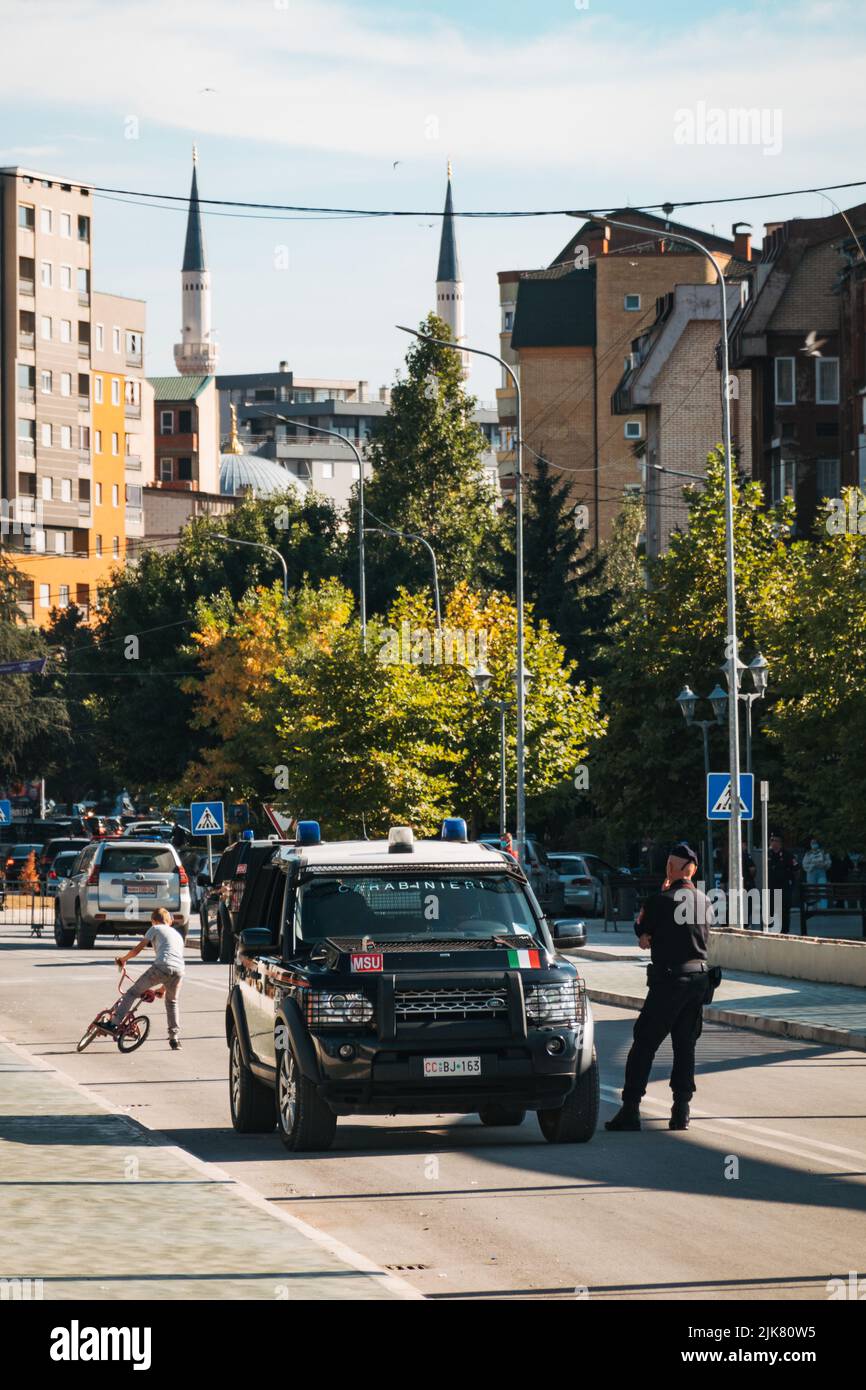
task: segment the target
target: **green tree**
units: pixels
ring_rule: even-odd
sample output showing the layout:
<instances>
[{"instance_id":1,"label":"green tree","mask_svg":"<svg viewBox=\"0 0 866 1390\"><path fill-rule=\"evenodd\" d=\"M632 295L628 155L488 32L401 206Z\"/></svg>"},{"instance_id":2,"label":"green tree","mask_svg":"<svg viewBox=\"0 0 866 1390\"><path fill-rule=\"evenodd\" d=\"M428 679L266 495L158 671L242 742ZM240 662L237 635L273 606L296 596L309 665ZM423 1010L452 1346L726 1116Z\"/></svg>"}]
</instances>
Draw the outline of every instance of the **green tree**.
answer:
<instances>
[{"instance_id":1,"label":"green tree","mask_svg":"<svg viewBox=\"0 0 866 1390\"><path fill-rule=\"evenodd\" d=\"M0 780L40 776L50 770L47 747L54 735L62 733L69 727L65 702L54 693L49 678L33 673L0 675ZM42 633L19 624L20 612L17 598L23 578L7 553L0 552L0 663L27 660L49 655Z\"/></svg>"},{"instance_id":2,"label":"green tree","mask_svg":"<svg viewBox=\"0 0 866 1390\"><path fill-rule=\"evenodd\" d=\"M486 446L483 433L471 419L476 401L464 390L458 353L415 339L406 356L406 376L393 387L391 406L367 449L373 473L364 490L369 527L380 521L400 530L421 534L434 548L443 590L447 592L461 579L473 581L492 563L503 525L495 512L493 490L483 477L481 461ZM370 535L367 548L368 611L384 613L401 586L413 592L432 585L429 553L416 543L386 535ZM425 333L448 339L449 327L432 313L419 325ZM355 535L358 522L356 505L350 522ZM352 558L357 554L355 541L348 547ZM355 586L354 570L345 576Z\"/></svg>"}]
</instances>

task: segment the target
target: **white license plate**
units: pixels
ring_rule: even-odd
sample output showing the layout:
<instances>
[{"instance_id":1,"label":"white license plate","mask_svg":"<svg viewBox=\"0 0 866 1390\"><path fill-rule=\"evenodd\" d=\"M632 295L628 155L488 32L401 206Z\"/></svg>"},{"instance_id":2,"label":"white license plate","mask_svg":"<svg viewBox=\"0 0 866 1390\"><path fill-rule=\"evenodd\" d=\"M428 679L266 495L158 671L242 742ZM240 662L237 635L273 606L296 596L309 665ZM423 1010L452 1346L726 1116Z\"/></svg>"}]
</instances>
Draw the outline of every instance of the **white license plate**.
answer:
<instances>
[{"instance_id":1,"label":"white license plate","mask_svg":"<svg viewBox=\"0 0 866 1390\"><path fill-rule=\"evenodd\" d=\"M133 883L124 885L124 890L126 894L131 895L137 894L142 895L153 895L157 893L158 889L158 885L154 884L148 884Z\"/></svg>"},{"instance_id":2,"label":"white license plate","mask_svg":"<svg viewBox=\"0 0 866 1390\"><path fill-rule=\"evenodd\" d=\"M443 1077L481 1075L481 1056L471 1057L425 1058L423 1064L425 1077Z\"/></svg>"}]
</instances>

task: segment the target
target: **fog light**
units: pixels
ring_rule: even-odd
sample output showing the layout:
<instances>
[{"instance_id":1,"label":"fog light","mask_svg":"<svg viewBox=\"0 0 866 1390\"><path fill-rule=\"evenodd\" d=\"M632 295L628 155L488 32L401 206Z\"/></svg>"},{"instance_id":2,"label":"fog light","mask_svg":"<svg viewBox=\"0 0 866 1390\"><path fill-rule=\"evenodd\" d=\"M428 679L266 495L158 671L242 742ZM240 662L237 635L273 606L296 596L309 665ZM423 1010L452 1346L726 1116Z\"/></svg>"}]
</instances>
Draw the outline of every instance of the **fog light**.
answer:
<instances>
[{"instance_id":1,"label":"fog light","mask_svg":"<svg viewBox=\"0 0 866 1390\"><path fill-rule=\"evenodd\" d=\"M565 1042L563 1038L558 1036L552 1036L545 1040L545 1048L548 1054L552 1056L561 1054L565 1048Z\"/></svg>"},{"instance_id":2,"label":"fog light","mask_svg":"<svg viewBox=\"0 0 866 1390\"><path fill-rule=\"evenodd\" d=\"M340 1058L347 1061L353 1059L355 1055L355 1048L352 1044L345 1043L339 1047L339 1054Z\"/></svg>"}]
</instances>

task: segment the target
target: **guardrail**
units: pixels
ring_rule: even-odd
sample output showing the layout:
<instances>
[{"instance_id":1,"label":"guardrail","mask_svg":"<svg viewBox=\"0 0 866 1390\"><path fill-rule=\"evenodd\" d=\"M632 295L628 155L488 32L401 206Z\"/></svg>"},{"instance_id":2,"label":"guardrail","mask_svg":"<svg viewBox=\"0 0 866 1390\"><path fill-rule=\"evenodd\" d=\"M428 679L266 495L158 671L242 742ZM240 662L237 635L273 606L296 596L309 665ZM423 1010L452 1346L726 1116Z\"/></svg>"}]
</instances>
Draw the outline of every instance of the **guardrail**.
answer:
<instances>
[{"instance_id":1,"label":"guardrail","mask_svg":"<svg viewBox=\"0 0 866 1390\"><path fill-rule=\"evenodd\" d=\"M9 926L28 928L31 936L40 937L53 927L55 914L55 899L58 881L41 878L33 880L0 877L0 927Z\"/></svg>"}]
</instances>

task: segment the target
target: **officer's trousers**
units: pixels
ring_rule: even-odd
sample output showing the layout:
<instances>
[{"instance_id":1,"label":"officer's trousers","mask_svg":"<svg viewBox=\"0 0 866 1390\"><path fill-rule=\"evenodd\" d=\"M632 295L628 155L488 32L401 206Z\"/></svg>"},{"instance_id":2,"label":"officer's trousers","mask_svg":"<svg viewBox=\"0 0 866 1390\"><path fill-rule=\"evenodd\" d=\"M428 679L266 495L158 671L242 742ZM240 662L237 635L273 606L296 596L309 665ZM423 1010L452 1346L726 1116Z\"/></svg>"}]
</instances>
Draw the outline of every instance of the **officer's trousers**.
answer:
<instances>
[{"instance_id":1,"label":"officer's trousers","mask_svg":"<svg viewBox=\"0 0 866 1390\"><path fill-rule=\"evenodd\" d=\"M655 1055L663 1040L670 1034L673 1050L673 1063L670 1084L675 1100L688 1101L695 1092L694 1064L696 1044L702 1030L702 1008L706 997L708 980L706 973L670 975L653 980L643 1006L634 1026L633 1041L626 1064L624 1085L622 1096L624 1103L637 1105L644 1095Z\"/></svg>"}]
</instances>

